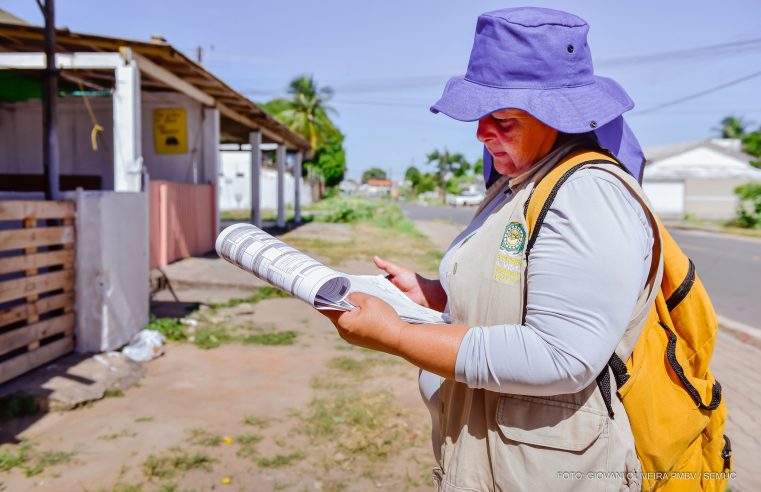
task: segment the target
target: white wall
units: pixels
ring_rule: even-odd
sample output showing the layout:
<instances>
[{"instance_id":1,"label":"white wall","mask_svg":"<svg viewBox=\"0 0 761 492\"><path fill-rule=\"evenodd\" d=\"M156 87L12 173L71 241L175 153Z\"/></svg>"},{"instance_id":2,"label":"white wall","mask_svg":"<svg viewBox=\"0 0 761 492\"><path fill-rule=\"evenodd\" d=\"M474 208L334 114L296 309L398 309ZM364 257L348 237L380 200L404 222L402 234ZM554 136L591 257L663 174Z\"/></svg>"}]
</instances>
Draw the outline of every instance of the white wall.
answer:
<instances>
[{"instance_id":1,"label":"white wall","mask_svg":"<svg viewBox=\"0 0 761 492\"><path fill-rule=\"evenodd\" d=\"M204 143L203 120L203 105L182 94L173 92L142 92L141 99L142 148L144 163L152 180L163 180L199 184L213 183L216 176L206 176L204 170L204 145L212 145L216 148L218 142ZM182 108L186 109L188 152L184 154L156 154L154 142L153 117L153 111L160 108Z\"/></svg>"},{"instance_id":2,"label":"white wall","mask_svg":"<svg viewBox=\"0 0 761 492\"><path fill-rule=\"evenodd\" d=\"M203 106L183 94L172 92L141 92L141 103L142 151L145 165L152 179L204 184L215 182L216 177L209 171L213 166L204 166L204 145L210 145L216 150L218 142L204 142L203 121ZM58 100L58 131L61 174L88 175L102 175L103 190L113 189L114 178L113 165L113 119L112 100L110 96L88 98L98 122L104 129L98 136L99 147L97 151L92 150L90 134L93 126L82 97L68 95ZM15 103L0 103L0 173L29 174L42 174L42 112L40 99ZM185 108L187 116L188 153L183 154L156 154L154 145L153 110L158 108Z\"/></svg>"},{"instance_id":3,"label":"white wall","mask_svg":"<svg viewBox=\"0 0 761 492\"><path fill-rule=\"evenodd\" d=\"M146 193L93 192L71 193L67 197L77 199L76 286L76 302L77 322L75 338L77 352L99 352L116 349L124 345L147 324L149 316L148 198Z\"/></svg>"},{"instance_id":4,"label":"white wall","mask_svg":"<svg viewBox=\"0 0 761 492\"><path fill-rule=\"evenodd\" d=\"M220 210L241 210L250 209L251 205L251 174L250 151L221 151L220 156L220 175L218 179L218 186L220 205ZM261 209L277 209L277 173L275 169L262 168L260 185ZM286 172L285 179L285 206L293 206L295 199L295 186L294 177ZM302 178L301 192L302 196L302 205L312 204L311 186Z\"/></svg>"},{"instance_id":5,"label":"white wall","mask_svg":"<svg viewBox=\"0 0 761 492\"><path fill-rule=\"evenodd\" d=\"M82 97L66 96L58 99L58 116L57 123L61 174L84 175L101 175L104 189L113 189L113 142L112 101L111 97L92 97L88 98L98 123L105 129L98 133L98 151L93 150L91 143L91 131L93 126ZM0 173L25 174L42 174L42 108L39 99L15 103L0 103Z\"/></svg>"}]
</instances>

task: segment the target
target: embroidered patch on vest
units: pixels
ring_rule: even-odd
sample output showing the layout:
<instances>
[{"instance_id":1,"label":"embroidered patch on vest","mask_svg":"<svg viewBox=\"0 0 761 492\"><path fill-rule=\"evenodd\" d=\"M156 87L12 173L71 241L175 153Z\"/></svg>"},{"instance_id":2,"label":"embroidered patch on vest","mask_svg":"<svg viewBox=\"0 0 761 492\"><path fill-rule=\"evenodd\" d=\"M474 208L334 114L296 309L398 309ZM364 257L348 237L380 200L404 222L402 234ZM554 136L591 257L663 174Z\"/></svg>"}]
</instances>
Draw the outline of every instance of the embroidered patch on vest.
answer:
<instances>
[{"instance_id":1,"label":"embroidered patch on vest","mask_svg":"<svg viewBox=\"0 0 761 492\"><path fill-rule=\"evenodd\" d=\"M526 232L524 226L518 222L512 222L506 226L500 246L500 250L506 253L513 254L520 254L525 247L526 241Z\"/></svg>"}]
</instances>

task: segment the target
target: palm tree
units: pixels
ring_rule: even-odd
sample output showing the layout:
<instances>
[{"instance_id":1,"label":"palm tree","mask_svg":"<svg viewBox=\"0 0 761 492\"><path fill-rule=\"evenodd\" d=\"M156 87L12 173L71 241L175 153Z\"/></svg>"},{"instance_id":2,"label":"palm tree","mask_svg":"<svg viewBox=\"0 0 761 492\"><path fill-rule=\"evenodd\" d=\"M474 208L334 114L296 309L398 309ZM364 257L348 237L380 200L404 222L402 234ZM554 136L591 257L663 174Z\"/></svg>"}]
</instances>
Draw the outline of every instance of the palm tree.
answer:
<instances>
[{"instance_id":1,"label":"palm tree","mask_svg":"<svg viewBox=\"0 0 761 492\"><path fill-rule=\"evenodd\" d=\"M746 134L746 130L748 123L741 118L734 116L728 116L721 120L720 125L721 126L715 129L721 134L721 138L732 139L740 139Z\"/></svg>"},{"instance_id":2,"label":"palm tree","mask_svg":"<svg viewBox=\"0 0 761 492\"><path fill-rule=\"evenodd\" d=\"M426 156L428 164L434 164L438 173L438 178L439 192L442 202L445 203L446 199L446 179L448 174L453 174L456 176L461 176L469 169L469 164L465 158L461 153L450 153L446 147L443 151L435 150Z\"/></svg>"},{"instance_id":3,"label":"palm tree","mask_svg":"<svg viewBox=\"0 0 761 492\"><path fill-rule=\"evenodd\" d=\"M290 81L287 92L291 95L290 99L276 99L265 104L264 108L285 124L293 131L305 138L311 145L313 152L326 143L328 136L337 131L328 117L328 113L335 113L334 109L327 104L334 94L331 87L319 87L311 75L302 75Z\"/></svg>"}]
</instances>

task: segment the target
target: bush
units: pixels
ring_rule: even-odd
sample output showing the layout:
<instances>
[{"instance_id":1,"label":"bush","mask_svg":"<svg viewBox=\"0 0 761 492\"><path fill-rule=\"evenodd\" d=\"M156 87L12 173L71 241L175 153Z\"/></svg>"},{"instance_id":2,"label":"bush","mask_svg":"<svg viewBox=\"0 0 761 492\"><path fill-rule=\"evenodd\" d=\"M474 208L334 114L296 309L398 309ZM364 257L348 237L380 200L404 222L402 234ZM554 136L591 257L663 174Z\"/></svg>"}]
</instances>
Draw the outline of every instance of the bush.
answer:
<instances>
[{"instance_id":1,"label":"bush","mask_svg":"<svg viewBox=\"0 0 761 492\"><path fill-rule=\"evenodd\" d=\"M735 189L735 194L741 199L737 211L737 225L744 228L750 228L761 229L761 183L748 183Z\"/></svg>"}]
</instances>

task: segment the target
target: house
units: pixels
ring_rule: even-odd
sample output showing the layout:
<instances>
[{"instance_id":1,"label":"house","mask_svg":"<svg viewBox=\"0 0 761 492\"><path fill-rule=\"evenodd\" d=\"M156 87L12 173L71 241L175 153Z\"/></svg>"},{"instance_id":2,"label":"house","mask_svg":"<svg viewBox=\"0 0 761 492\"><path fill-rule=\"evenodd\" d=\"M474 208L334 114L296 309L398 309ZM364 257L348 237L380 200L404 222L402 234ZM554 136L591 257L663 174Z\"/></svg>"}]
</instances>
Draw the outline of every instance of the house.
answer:
<instances>
[{"instance_id":1,"label":"house","mask_svg":"<svg viewBox=\"0 0 761 492\"><path fill-rule=\"evenodd\" d=\"M734 193L735 188L748 182L755 181L761 182L761 170L749 165L755 158L741 151L741 142L736 139L706 139L645 148L646 164L643 175L643 188L658 213L664 218L681 219L688 216L703 220L727 220L735 217L739 199Z\"/></svg>"},{"instance_id":2,"label":"house","mask_svg":"<svg viewBox=\"0 0 761 492\"><path fill-rule=\"evenodd\" d=\"M369 197L373 197L390 196L393 184L390 179L368 179L366 183L362 184L359 189L360 193Z\"/></svg>"},{"instance_id":3,"label":"house","mask_svg":"<svg viewBox=\"0 0 761 492\"><path fill-rule=\"evenodd\" d=\"M147 42L55 29L55 61L59 95L48 108L56 108L51 122L53 146L43 145L43 85L46 81L45 29L5 15L0 17L0 337L0 383L75 348L82 353L113 350L127 343L148 321L149 271L180 258L212 251L219 228L218 180L221 144L247 145L251 189L259 190L264 146L276 154L275 187L279 223L285 224L286 161L291 161L294 174L300 177L302 159L309 157L310 144L196 62L158 36ZM255 224L261 219L260 193L254 194L251 204ZM295 180L293 190L296 219L300 219L300 180ZM53 147L56 157L45 173L43 149ZM44 189L61 190L61 201L44 200Z\"/></svg>"}]
</instances>

